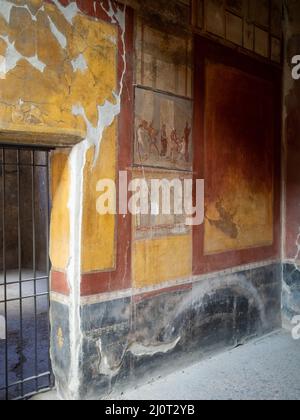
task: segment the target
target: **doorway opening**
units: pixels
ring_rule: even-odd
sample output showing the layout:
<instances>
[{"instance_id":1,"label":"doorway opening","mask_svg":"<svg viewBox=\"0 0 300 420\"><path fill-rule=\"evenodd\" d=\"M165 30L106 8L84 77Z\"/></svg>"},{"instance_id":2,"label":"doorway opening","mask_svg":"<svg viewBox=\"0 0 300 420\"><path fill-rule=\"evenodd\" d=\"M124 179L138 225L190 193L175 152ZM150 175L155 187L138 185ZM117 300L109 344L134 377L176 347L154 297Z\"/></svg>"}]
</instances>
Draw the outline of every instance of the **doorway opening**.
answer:
<instances>
[{"instance_id":1,"label":"doorway opening","mask_svg":"<svg viewBox=\"0 0 300 420\"><path fill-rule=\"evenodd\" d=\"M49 217L50 211L49 188L49 149L5 146L0 146L0 400L10 400L25 399L53 386L53 378L49 353L50 341L49 305L49 274L50 270L49 253Z\"/></svg>"}]
</instances>

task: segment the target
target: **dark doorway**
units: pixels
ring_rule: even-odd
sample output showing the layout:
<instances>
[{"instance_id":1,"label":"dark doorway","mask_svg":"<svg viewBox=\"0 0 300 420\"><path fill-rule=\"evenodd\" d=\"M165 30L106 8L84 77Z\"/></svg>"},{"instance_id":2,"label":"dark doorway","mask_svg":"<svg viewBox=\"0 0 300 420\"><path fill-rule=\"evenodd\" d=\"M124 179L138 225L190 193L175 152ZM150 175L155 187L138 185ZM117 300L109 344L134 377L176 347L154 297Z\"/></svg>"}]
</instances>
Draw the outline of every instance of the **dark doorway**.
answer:
<instances>
[{"instance_id":1,"label":"dark doorway","mask_svg":"<svg viewBox=\"0 0 300 420\"><path fill-rule=\"evenodd\" d=\"M49 349L50 330L49 323L49 272L50 268L48 247L49 239L49 150L45 149L8 147L0 146L0 153L0 400L25 399L41 391L52 387L52 376Z\"/></svg>"}]
</instances>

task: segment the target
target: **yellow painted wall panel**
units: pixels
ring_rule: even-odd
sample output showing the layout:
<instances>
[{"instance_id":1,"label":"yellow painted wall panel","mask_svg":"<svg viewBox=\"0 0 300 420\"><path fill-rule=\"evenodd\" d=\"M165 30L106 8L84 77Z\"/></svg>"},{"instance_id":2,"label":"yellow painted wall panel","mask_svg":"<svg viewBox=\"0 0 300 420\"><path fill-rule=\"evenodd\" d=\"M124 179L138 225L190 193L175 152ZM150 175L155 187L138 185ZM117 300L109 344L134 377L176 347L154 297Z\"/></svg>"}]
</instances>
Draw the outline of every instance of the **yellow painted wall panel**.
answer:
<instances>
[{"instance_id":1,"label":"yellow painted wall panel","mask_svg":"<svg viewBox=\"0 0 300 420\"><path fill-rule=\"evenodd\" d=\"M27 9L19 2L10 8L6 18L0 13L0 52L7 59L4 73L0 76L0 131L20 133L20 137L26 141L25 133L43 133L44 143L53 144L53 132L62 135L76 135L80 138L85 138L93 146L88 150L84 174L82 261L83 272L115 268L115 216L99 216L96 212L96 183L101 178L115 179L116 167L116 123L107 129L101 140L103 117L103 113L108 111L103 104L115 104L119 87L117 81L118 25L86 16L78 10L71 19L66 19L66 8L35 0L27 0ZM51 221L51 256L53 268L59 270L66 269L69 257L70 219L68 204L71 183L68 156L64 153L55 153L52 160L52 181L53 207ZM94 164L95 144L101 143L98 160ZM6 51L12 51L16 59L15 66Z\"/></svg>"},{"instance_id":2,"label":"yellow painted wall panel","mask_svg":"<svg viewBox=\"0 0 300 420\"><path fill-rule=\"evenodd\" d=\"M86 124L83 118L74 115L73 106L82 107L89 123L96 127L99 120L98 106L103 105L108 100L114 102L113 92L116 92L116 84L117 26L89 18L78 12L69 23L55 5L45 2L33 17L25 7L16 5L11 8L8 22L0 15L0 53L6 58L5 73L0 76L0 128L20 132L44 132L56 130L60 133L77 134L81 137L86 133ZM17 64L11 65L7 51L13 51ZM28 8L36 7L36 0L27 0Z\"/></svg>"},{"instance_id":3,"label":"yellow painted wall panel","mask_svg":"<svg viewBox=\"0 0 300 420\"><path fill-rule=\"evenodd\" d=\"M70 224L70 216L68 206L70 187L70 172L68 156L68 152L55 152L51 158L51 185L52 207L50 230L50 255L52 266L54 270L65 270L67 267L69 256Z\"/></svg>"},{"instance_id":4,"label":"yellow painted wall panel","mask_svg":"<svg viewBox=\"0 0 300 420\"><path fill-rule=\"evenodd\" d=\"M192 275L192 235L177 236L161 238L156 240L137 241L134 243L133 256L133 267L134 287L141 288L160 284L172 280L183 278L187 278Z\"/></svg>"},{"instance_id":5,"label":"yellow painted wall panel","mask_svg":"<svg viewBox=\"0 0 300 420\"><path fill-rule=\"evenodd\" d=\"M96 208L97 199L101 193L96 191L98 181L102 179L107 179L116 180L116 122L104 132L97 162L94 163L94 148L90 148L87 154L87 158L84 173L83 221L82 246L82 270L84 273L114 269L116 261L115 239L116 219L115 215L99 215Z\"/></svg>"}]
</instances>

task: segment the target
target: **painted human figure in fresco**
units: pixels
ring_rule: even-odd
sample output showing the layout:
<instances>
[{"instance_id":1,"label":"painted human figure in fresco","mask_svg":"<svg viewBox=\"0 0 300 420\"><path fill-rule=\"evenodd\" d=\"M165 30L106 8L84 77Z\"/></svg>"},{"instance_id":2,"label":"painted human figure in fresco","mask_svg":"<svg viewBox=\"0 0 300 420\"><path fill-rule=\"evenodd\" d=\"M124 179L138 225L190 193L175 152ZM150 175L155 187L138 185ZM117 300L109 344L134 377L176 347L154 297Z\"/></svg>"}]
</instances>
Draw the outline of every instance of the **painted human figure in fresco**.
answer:
<instances>
[{"instance_id":1,"label":"painted human figure in fresco","mask_svg":"<svg viewBox=\"0 0 300 420\"><path fill-rule=\"evenodd\" d=\"M180 140L178 139L177 130L174 128L171 133L171 159L173 162L177 162L176 161L177 156L180 151Z\"/></svg>"},{"instance_id":2,"label":"painted human figure in fresco","mask_svg":"<svg viewBox=\"0 0 300 420\"><path fill-rule=\"evenodd\" d=\"M138 127L137 130L137 146L139 157L141 162L145 160L147 160L148 157L147 154L145 142L145 137L148 136L148 125L147 121L143 120L142 121Z\"/></svg>"},{"instance_id":3,"label":"painted human figure in fresco","mask_svg":"<svg viewBox=\"0 0 300 420\"><path fill-rule=\"evenodd\" d=\"M185 151L185 158L186 162L189 162L190 157L189 154L189 147L191 131L191 127L190 127L188 122L187 121L186 126L184 131L184 135Z\"/></svg>"},{"instance_id":4,"label":"painted human figure in fresco","mask_svg":"<svg viewBox=\"0 0 300 420\"><path fill-rule=\"evenodd\" d=\"M153 147L157 153L159 157L160 154L158 146L158 136L159 132L153 126L153 121L148 128L147 130L149 135L149 153L151 154Z\"/></svg>"},{"instance_id":5,"label":"painted human figure in fresco","mask_svg":"<svg viewBox=\"0 0 300 420\"><path fill-rule=\"evenodd\" d=\"M186 147L185 136L182 136L181 140L180 141L179 149L180 159L182 161L184 161L186 157Z\"/></svg>"},{"instance_id":6,"label":"painted human figure in fresco","mask_svg":"<svg viewBox=\"0 0 300 420\"><path fill-rule=\"evenodd\" d=\"M166 157L167 156L168 146L168 140L166 128L166 124L164 124L162 125L161 134L161 152L160 156L162 157Z\"/></svg>"}]
</instances>

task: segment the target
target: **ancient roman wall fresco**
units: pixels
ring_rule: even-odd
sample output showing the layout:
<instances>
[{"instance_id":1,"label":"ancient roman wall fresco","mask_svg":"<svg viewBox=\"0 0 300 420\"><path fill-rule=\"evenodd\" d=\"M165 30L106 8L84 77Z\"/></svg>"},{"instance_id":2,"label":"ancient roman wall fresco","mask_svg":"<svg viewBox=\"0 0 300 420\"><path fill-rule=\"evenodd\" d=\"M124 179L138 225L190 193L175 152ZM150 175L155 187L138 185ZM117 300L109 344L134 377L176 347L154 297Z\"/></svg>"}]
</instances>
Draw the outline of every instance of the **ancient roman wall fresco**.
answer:
<instances>
[{"instance_id":1,"label":"ancient roman wall fresco","mask_svg":"<svg viewBox=\"0 0 300 420\"><path fill-rule=\"evenodd\" d=\"M101 69L104 63L113 65L116 54L114 37L116 36L115 28L106 24L99 25L80 13L76 3L71 3L68 7L64 7L56 0L52 3L40 1L28 1L24 2L3 0L0 13L0 32L1 53L6 59L5 74L1 81L1 101L0 112L2 129L21 130L25 132L36 130L42 131L61 130L65 132L80 132L85 138L86 122L75 114L73 107L80 104L85 110L87 119L96 126L98 119L97 105L112 97L112 89L115 78L114 72L110 72L105 81L99 85L99 89L94 89L102 75ZM98 46L102 45L102 54L96 54Z\"/></svg>"},{"instance_id":2,"label":"ancient roman wall fresco","mask_svg":"<svg viewBox=\"0 0 300 420\"><path fill-rule=\"evenodd\" d=\"M65 271L72 256L71 243L76 236L81 243L82 255L77 256L84 272L115 269L116 259L116 218L97 215L95 203L97 198L96 184L100 176L116 180L118 156L116 119L121 109L121 91L124 83L125 62L119 58L125 48L125 19L122 7L117 8L109 2L39 1L2 0L0 11L0 53L4 58L0 83L0 132L18 133L19 142L30 133L35 133L33 144L42 136L51 144L52 135L63 138L71 133L84 141L72 151L54 153L52 160L52 185L53 207L51 222L51 254L53 270ZM80 233L82 216L82 236L75 233L74 228ZM81 175L83 179L82 188L80 182Z\"/></svg>"},{"instance_id":3,"label":"ancient roman wall fresco","mask_svg":"<svg viewBox=\"0 0 300 420\"><path fill-rule=\"evenodd\" d=\"M274 183L273 164L274 160L273 105L272 84L250 76L240 71L220 64L208 63L206 67L205 141L206 216L205 225L205 243L204 250L206 254L262 246L270 246L273 242L273 206L274 200L273 187Z\"/></svg>"},{"instance_id":4,"label":"ancient roman wall fresco","mask_svg":"<svg viewBox=\"0 0 300 420\"><path fill-rule=\"evenodd\" d=\"M69 258L70 219L67 200L70 193L70 174L68 162L69 151L59 151L52 155L51 162L51 173L52 171L51 182L52 210L51 219L52 217L50 232L50 255L54 271L55 270L62 270L67 266Z\"/></svg>"},{"instance_id":5,"label":"ancient roman wall fresco","mask_svg":"<svg viewBox=\"0 0 300 420\"><path fill-rule=\"evenodd\" d=\"M4 57L1 63L0 96L0 141L10 141L17 135L17 142L41 143L51 146L66 146L67 139L76 137L76 146L68 149L57 149L51 155L51 195L52 202L50 254L52 264L51 285L51 323L52 327L51 349L53 366L57 386L63 395L78 395L79 373L82 340L80 310L81 294L94 294L102 291L128 289L131 281L130 239L131 219L101 216L97 213L96 202L99 194L96 190L96 184L101 177L117 180L117 170L127 168L131 162L130 149L133 94L132 89L131 45L132 31L131 13L122 6L109 1L80 0L76 1L66 0L1 0L0 13L0 54ZM123 149L117 143L117 137L119 133ZM129 18L130 23L127 32L126 27Z\"/></svg>"},{"instance_id":6,"label":"ancient roman wall fresco","mask_svg":"<svg viewBox=\"0 0 300 420\"><path fill-rule=\"evenodd\" d=\"M148 90L137 88L135 98L135 130L134 163L139 166L159 167L174 170L180 170L191 171L193 158L192 151L192 127L193 105L191 101L168 95L158 93Z\"/></svg>"},{"instance_id":7,"label":"ancient roman wall fresco","mask_svg":"<svg viewBox=\"0 0 300 420\"><path fill-rule=\"evenodd\" d=\"M82 267L82 272L86 273L99 270L111 270L116 268L116 244L115 240L116 234L116 216L108 214L100 216L96 211L95 204L98 196L97 191L97 184L100 179L116 179L117 159L116 126L115 122L104 134L99 152L99 156L97 162L94 161L95 157L93 148L87 154L87 159L84 171L84 181L85 197L83 211ZM101 158L105 155L105 159Z\"/></svg>"},{"instance_id":8,"label":"ancient roman wall fresco","mask_svg":"<svg viewBox=\"0 0 300 420\"><path fill-rule=\"evenodd\" d=\"M186 280L192 277L192 235L172 235L168 234L162 239L158 238L147 240L135 241L133 247L133 287L140 289L160 285L167 282L177 280Z\"/></svg>"},{"instance_id":9,"label":"ancient roman wall fresco","mask_svg":"<svg viewBox=\"0 0 300 420\"><path fill-rule=\"evenodd\" d=\"M144 23L142 19L138 19L136 31L136 55L137 59L136 68L136 82L138 85L145 86L186 97L191 97L192 93L192 71L191 67L192 53L192 42L190 37L186 36L184 37L171 34L152 27Z\"/></svg>"},{"instance_id":10,"label":"ancient roman wall fresco","mask_svg":"<svg viewBox=\"0 0 300 420\"><path fill-rule=\"evenodd\" d=\"M136 28L136 55L137 59L136 72L135 107L134 162L134 177L145 179L149 184L151 179L164 180L191 178L193 158L193 135L192 130L193 120L192 81L192 42L191 37L184 33L174 34L167 30L163 31L156 26L150 25L138 17ZM143 288L171 281L190 277L192 272L192 233L190 228L185 225L185 215L178 216L174 214L174 206L171 210L171 214L166 216L162 214L161 206L157 216L143 216L133 218L133 253L132 258L133 282L134 288Z\"/></svg>"},{"instance_id":11,"label":"ancient roman wall fresco","mask_svg":"<svg viewBox=\"0 0 300 420\"><path fill-rule=\"evenodd\" d=\"M286 9L288 20L286 31L286 55L285 70L286 72L284 84L285 91L284 112L285 135L286 159L285 165L286 175L286 198L285 211L286 215L285 222L285 257L289 260L298 264L300 247L298 239L299 229L300 224L299 211L300 178L299 176L300 154L298 145L298 141L300 130L300 84L299 80L293 80L292 75L292 58L296 55L300 55L300 6L298 2L287 1L287 11Z\"/></svg>"},{"instance_id":12,"label":"ancient roman wall fresco","mask_svg":"<svg viewBox=\"0 0 300 420\"><path fill-rule=\"evenodd\" d=\"M282 34L283 4L282 0L250 0L193 0L193 22L196 28L200 30L221 38L255 53L272 61L278 63L282 62Z\"/></svg>"},{"instance_id":13,"label":"ancient roman wall fresco","mask_svg":"<svg viewBox=\"0 0 300 420\"><path fill-rule=\"evenodd\" d=\"M116 269L119 257L118 244L115 239L119 235L129 235L121 220L118 232L116 218L112 216L98 216L93 203L97 200L96 183L104 174L116 180L117 163L125 149L117 150L116 141L118 127L115 120L120 110L120 81L124 67L122 56L125 36L123 12L106 2L32 1L4 0L1 8L0 21L0 52L6 59L5 71L0 81L0 105L1 129L16 132L45 134L76 134L79 138L86 139L79 154L77 173L83 173L82 192L80 185L76 185L82 205L82 231L80 256L84 275ZM192 109L192 79L193 73L191 36L179 30L174 33L166 28L163 32L156 21L153 25L138 17L136 31L136 120L134 130L134 165L146 168L162 168L168 171L182 170L191 173L193 152ZM67 236L62 233L54 211L52 221L52 244L66 241L60 254L57 247L51 251L54 269L64 270L70 257L69 242L71 234L66 227ZM61 173L61 186L54 191L66 190L62 200L57 200L57 214L65 214L73 189L71 183L76 175L71 173L71 163L74 153L67 157L64 152L61 157L54 156L53 161L67 159L67 163ZM144 228L153 228L161 240L177 233L178 222L168 225L151 221L144 223ZM92 291L86 283L109 284L113 289L111 278L101 282L98 278L92 281L84 276L82 289ZM234 14L239 15L244 10L237 2L225 6ZM121 277L126 277L125 288L130 284L130 270L124 268ZM211 214L212 221L218 221L218 214ZM272 34L276 35L276 25L272 22ZM73 222L66 220L63 224L70 227ZM21 36L18 30L21 24L24 29ZM126 158L124 162L124 169L130 160ZM100 120L105 113L108 121ZM130 250L130 245L125 240L126 249ZM264 22L258 22L258 27L264 26ZM187 255L191 250L183 248ZM171 226L167 232L165 225ZM166 175L162 171L161 179ZM127 257L126 266L130 265Z\"/></svg>"},{"instance_id":14,"label":"ancient roman wall fresco","mask_svg":"<svg viewBox=\"0 0 300 420\"><path fill-rule=\"evenodd\" d=\"M280 157L281 113L281 71L266 64L256 62L250 57L241 57L236 53L215 44L198 38L196 46L198 59L195 70L200 74L195 87L195 109L194 130L197 134L194 141L194 170L197 177L205 177L205 226L194 228L194 271L199 274L265 259L278 257L280 236Z\"/></svg>"},{"instance_id":15,"label":"ancient roman wall fresco","mask_svg":"<svg viewBox=\"0 0 300 420\"><path fill-rule=\"evenodd\" d=\"M148 21L137 25L137 92L146 91L164 105L158 116L148 119L142 129L144 141L153 142L149 166L131 158L131 153L141 121L133 127L133 102L131 54L133 21L131 13L111 2L86 0L69 1L2 0L0 19L0 53L9 59L4 76L0 81L0 115L4 130L56 134L75 134L84 140L71 150L57 150L52 157L52 187L53 207L51 229L51 257L55 270L52 274L52 288L58 294L52 304L52 353L58 388L63 396L73 398L99 397L122 377L125 381L137 370L145 371L145 360L160 367L160 361L173 359L178 349L186 357L186 348L192 351L222 347L224 342L224 316L230 320L225 328L226 344L235 346L256 332L265 333L279 326L278 320L280 301L279 267L264 262L260 268L233 275L231 270L226 275L199 282L198 274L274 257L277 249L265 252L260 247L254 256L248 248L243 259L234 250L235 259L216 253L214 258L222 264L208 264L205 270L193 270L193 260L202 263L201 244L193 241L193 233L175 216L138 219L127 217L100 216L96 214L96 181L103 176L115 179L117 169L128 170L135 163L132 175L162 179L192 177L190 160L195 154L189 140L199 131L191 131L193 101L192 86L191 41L185 32L168 30ZM228 192L221 181L218 190L212 189L208 225L219 231L224 224L219 218L231 219L238 215L253 222L243 207L236 210L237 202L218 205L219 195L226 196ZM249 179L253 173L245 156L245 147L227 149L231 163L239 176L244 174L251 194L256 185ZM270 190L268 182L262 182L260 194L252 194L262 215L264 204L268 207ZM221 232L220 245L227 249L238 248L236 240L228 244L224 239L224 233L236 234L230 222ZM224 157L217 145L210 150L217 155L219 166L224 170ZM273 240L268 235L268 223L263 223L263 237L267 242ZM161 123L165 120L169 126L164 134ZM170 116L169 107L176 110L176 117ZM259 173L257 184L268 173ZM197 159L202 162L205 153L199 152ZM169 3L165 2L164 11L168 13ZM252 246L258 238L253 234L253 243L244 246ZM240 36L238 31L229 36L233 38ZM22 37L17 29L24 26ZM185 23L188 13L181 16Z\"/></svg>"},{"instance_id":16,"label":"ancient roman wall fresco","mask_svg":"<svg viewBox=\"0 0 300 420\"><path fill-rule=\"evenodd\" d=\"M150 205L157 209L158 215L148 214L141 214L134 216L135 234L135 239L139 240L148 239L153 239L163 237L170 235L185 235L191 233L191 227L186 225L186 218L187 216L184 211L180 214L175 214L174 209L176 202L174 191L173 188L170 192L171 214L163 214L162 210L163 202L162 198L163 190L160 191L160 198L159 202L151 201ZM156 180L170 182L180 175L179 179L182 183L186 179L191 179L188 174L173 172L172 171L164 172L154 169L145 173L145 171L136 169L133 173L133 179L145 179L147 183L150 194L151 192L151 181ZM180 205L182 203L177 199Z\"/></svg>"},{"instance_id":17,"label":"ancient roman wall fresco","mask_svg":"<svg viewBox=\"0 0 300 420\"><path fill-rule=\"evenodd\" d=\"M283 285L282 303L283 313L287 326L291 327L291 322L294 317L299 315L300 311L300 272L299 268L300 254L300 238L299 233L300 219L299 215L300 179L299 173L300 161L299 136L300 134L300 80L293 80L292 75L293 66L292 63L292 58L300 53L300 3L290 0L286 2L286 14L287 18L286 29L286 44L284 88L284 140L285 154L284 158L285 182L284 212L283 227L284 250Z\"/></svg>"}]
</instances>

